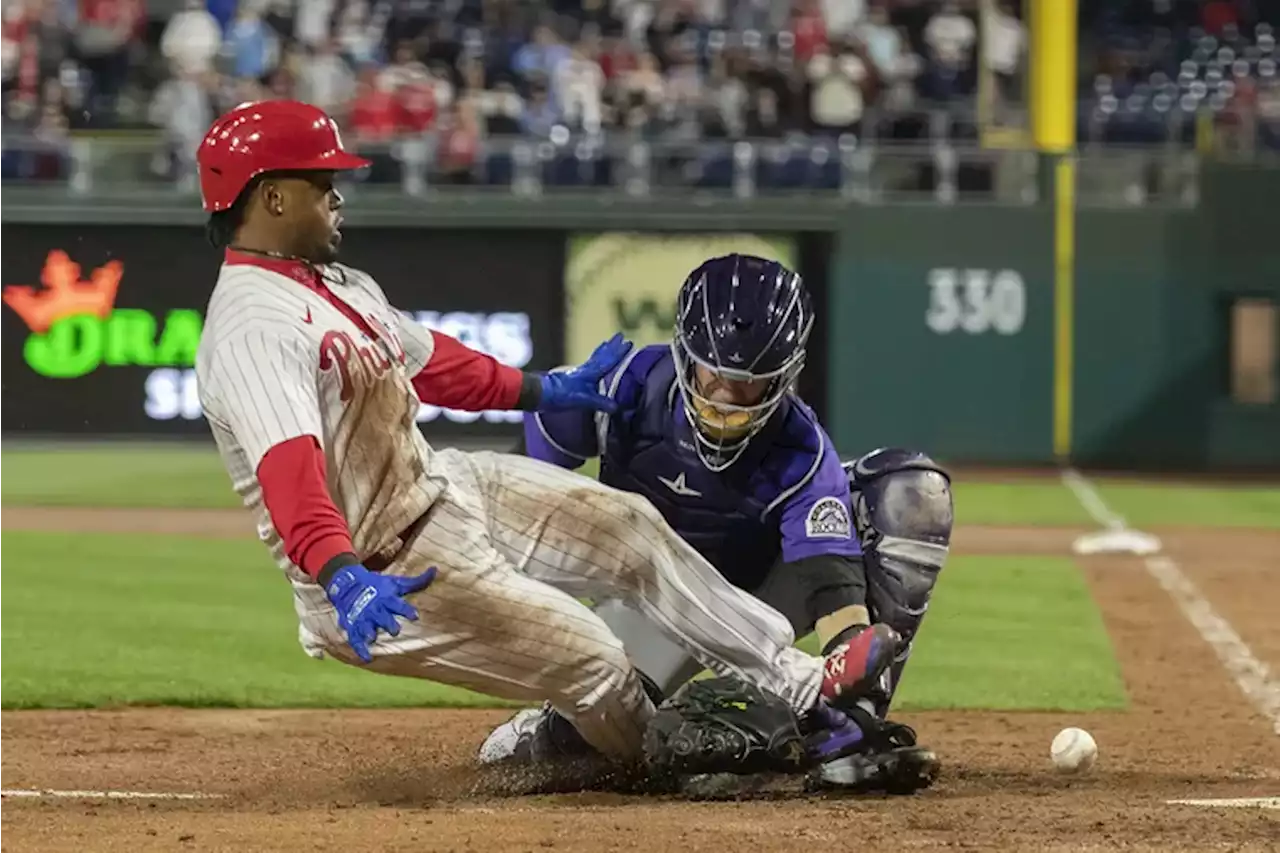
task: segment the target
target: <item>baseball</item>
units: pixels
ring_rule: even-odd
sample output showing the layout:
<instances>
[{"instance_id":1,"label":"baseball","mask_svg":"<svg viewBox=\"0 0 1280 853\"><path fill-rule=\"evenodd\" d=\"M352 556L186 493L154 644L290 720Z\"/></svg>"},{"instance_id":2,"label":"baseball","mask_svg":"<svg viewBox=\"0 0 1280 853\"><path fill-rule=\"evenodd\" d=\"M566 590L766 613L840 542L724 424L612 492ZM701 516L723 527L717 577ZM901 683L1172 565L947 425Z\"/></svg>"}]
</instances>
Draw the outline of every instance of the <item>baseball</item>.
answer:
<instances>
[{"instance_id":1,"label":"baseball","mask_svg":"<svg viewBox=\"0 0 1280 853\"><path fill-rule=\"evenodd\" d=\"M1097 745L1093 737L1085 730L1073 726L1060 731L1051 743L1051 757L1056 769L1065 772L1084 772L1093 766L1097 756Z\"/></svg>"}]
</instances>

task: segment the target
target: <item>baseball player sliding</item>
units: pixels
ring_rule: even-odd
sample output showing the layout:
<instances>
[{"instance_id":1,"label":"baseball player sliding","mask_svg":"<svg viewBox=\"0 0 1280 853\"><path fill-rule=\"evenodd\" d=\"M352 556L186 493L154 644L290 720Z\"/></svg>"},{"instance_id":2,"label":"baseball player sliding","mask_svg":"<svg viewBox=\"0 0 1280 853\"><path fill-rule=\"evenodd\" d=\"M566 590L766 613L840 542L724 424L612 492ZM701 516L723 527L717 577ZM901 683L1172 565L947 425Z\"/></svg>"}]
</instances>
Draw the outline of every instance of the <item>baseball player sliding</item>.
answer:
<instances>
[{"instance_id":1,"label":"baseball player sliding","mask_svg":"<svg viewBox=\"0 0 1280 853\"><path fill-rule=\"evenodd\" d=\"M780 698L804 725L806 760L826 760L866 749L863 731L839 709L870 688L894 658L899 638L888 625L856 632L818 659L795 650L793 628L782 614L732 585L667 523L650 502L532 458L432 449L414 424L421 403L474 411L499 408L551 412L617 407L597 386L631 347L618 337L604 344L580 367L544 375L523 373L414 323L391 307L371 276L338 263L342 199L334 185L335 172L363 167L368 162L344 150L333 120L315 107L289 100L243 104L215 121L197 154L210 240L225 251L196 362L201 402L234 487L257 518L259 533L292 584L303 648L379 672L431 679L514 700L547 701L595 751L621 762L641 757L654 706L620 639L579 598L620 599L658 628L661 635L722 676L737 676Z\"/></svg>"},{"instance_id":2,"label":"baseball player sliding","mask_svg":"<svg viewBox=\"0 0 1280 853\"><path fill-rule=\"evenodd\" d=\"M814 316L802 278L775 261L734 254L705 262L688 277L678 295L675 337L670 345L632 349L600 387L618 406L611 414L562 412L525 415L525 446L529 455L573 470L592 457L601 458L601 482L647 497L677 531L729 579L785 614L799 636L815 630L824 648L833 649L875 620L888 622L909 641L915 635L948 550L953 516L949 479L926 455L897 449L881 450L843 465L814 413L793 394ZM914 730L884 719L909 651L908 645L880 684L850 712L867 734L869 749L821 766L811 779L819 786L909 792L930 785L939 767L934 753L917 745ZM664 638L652 621L623 601L602 601L595 610L623 642L633 662L668 695L702 670L697 661ZM553 708L524 710L493 732L479 751L484 762L531 761L586 748Z\"/></svg>"}]
</instances>

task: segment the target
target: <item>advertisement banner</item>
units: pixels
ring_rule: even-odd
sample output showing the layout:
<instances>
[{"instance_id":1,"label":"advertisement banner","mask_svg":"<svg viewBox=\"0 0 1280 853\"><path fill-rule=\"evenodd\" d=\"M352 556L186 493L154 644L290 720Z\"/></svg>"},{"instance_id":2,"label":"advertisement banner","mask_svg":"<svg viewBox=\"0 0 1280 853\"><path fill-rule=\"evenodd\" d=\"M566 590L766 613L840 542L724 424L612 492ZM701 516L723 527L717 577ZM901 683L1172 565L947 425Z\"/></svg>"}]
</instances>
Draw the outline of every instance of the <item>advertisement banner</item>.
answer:
<instances>
[{"instance_id":1,"label":"advertisement banner","mask_svg":"<svg viewBox=\"0 0 1280 853\"><path fill-rule=\"evenodd\" d=\"M3 396L5 433L111 435L182 435L208 432L200 410L193 367L208 298L217 276L220 255L206 243L202 229L187 227L7 225L3 225ZM341 260L376 277L392 304L426 327L445 332L505 363L529 369L550 369L562 360L561 292L564 248L560 234L525 231L444 232L404 229L348 230ZM515 437L521 414L504 412L464 413L424 405L418 419L427 436Z\"/></svg>"},{"instance_id":2,"label":"advertisement banner","mask_svg":"<svg viewBox=\"0 0 1280 853\"><path fill-rule=\"evenodd\" d=\"M736 252L771 258L797 270L796 245L791 236L722 233L674 234L612 232L570 235L565 276L565 298L566 362L579 363L587 358L597 344L619 331L639 345L670 342L673 333L676 295L687 276L706 259Z\"/></svg>"}]
</instances>

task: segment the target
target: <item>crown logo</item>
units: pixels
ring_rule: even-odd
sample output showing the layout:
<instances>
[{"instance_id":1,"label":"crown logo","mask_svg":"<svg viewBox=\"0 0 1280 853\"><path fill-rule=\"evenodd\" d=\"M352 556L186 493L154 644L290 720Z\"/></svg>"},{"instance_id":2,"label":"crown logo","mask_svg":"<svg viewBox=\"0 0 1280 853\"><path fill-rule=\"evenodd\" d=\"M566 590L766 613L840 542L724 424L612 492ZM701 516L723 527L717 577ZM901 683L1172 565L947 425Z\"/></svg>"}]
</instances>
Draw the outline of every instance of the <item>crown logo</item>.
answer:
<instances>
[{"instance_id":1,"label":"crown logo","mask_svg":"<svg viewBox=\"0 0 1280 853\"><path fill-rule=\"evenodd\" d=\"M106 320L111 314L123 271L123 264L115 259L93 270L88 282L81 280L81 266L73 261L63 250L53 250L48 255L40 277L45 289L41 290L25 285L5 286L2 300L19 315L33 333L45 333L58 319L79 314L90 314Z\"/></svg>"}]
</instances>

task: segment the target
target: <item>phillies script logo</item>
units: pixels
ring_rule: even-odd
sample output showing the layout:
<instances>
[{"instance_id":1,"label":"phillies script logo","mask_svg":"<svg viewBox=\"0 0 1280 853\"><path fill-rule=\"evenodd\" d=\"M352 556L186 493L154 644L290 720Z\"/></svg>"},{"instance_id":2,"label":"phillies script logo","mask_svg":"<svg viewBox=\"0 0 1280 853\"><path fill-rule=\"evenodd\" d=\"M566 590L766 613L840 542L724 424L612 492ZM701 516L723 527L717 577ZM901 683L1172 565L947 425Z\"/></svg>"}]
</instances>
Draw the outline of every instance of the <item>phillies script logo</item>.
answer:
<instances>
[{"instance_id":1,"label":"phillies script logo","mask_svg":"<svg viewBox=\"0 0 1280 853\"><path fill-rule=\"evenodd\" d=\"M381 347L371 344L365 345L357 344L348 333L341 331L328 331L322 339L320 349L320 368L327 372L336 368L341 381L340 398L343 403L349 402L354 394L353 383L353 370L362 371L366 384L382 379L392 367L393 361ZM395 350L400 363L404 363L406 357L403 349L397 346Z\"/></svg>"},{"instance_id":2,"label":"phillies script logo","mask_svg":"<svg viewBox=\"0 0 1280 853\"><path fill-rule=\"evenodd\" d=\"M24 343L24 359L34 372L53 378L74 378L88 374L101 366L192 367L204 323L199 311L181 309L168 312L163 321L149 311L138 309L115 309L114 304L124 272L124 264L115 259L93 270L86 281L82 276L82 269L62 250L49 251L41 275L42 289L26 285L5 286L2 299L33 332Z\"/></svg>"}]
</instances>

